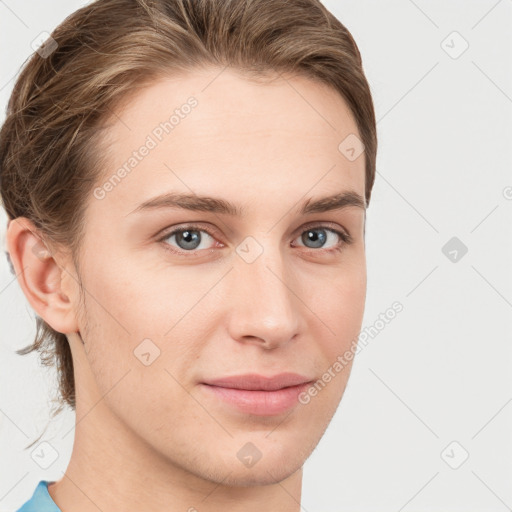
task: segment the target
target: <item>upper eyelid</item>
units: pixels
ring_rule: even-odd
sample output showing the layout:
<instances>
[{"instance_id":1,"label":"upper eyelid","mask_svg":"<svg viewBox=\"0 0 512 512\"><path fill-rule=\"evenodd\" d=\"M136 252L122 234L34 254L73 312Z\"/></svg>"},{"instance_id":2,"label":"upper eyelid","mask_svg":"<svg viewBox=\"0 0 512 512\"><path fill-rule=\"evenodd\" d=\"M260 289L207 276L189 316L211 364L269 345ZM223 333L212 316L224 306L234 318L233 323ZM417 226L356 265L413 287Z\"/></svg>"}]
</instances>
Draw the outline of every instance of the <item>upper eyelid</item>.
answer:
<instances>
[{"instance_id":1,"label":"upper eyelid","mask_svg":"<svg viewBox=\"0 0 512 512\"><path fill-rule=\"evenodd\" d=\"M193 230L204 231L211 236L218 232L218 230L211 227L207 228L202 225L193 223L183 223L181 226L165 228L157 235L159 240L166 238L177 233L181 231L185 231L188 229Z\"/></svg>"}]
</instances>

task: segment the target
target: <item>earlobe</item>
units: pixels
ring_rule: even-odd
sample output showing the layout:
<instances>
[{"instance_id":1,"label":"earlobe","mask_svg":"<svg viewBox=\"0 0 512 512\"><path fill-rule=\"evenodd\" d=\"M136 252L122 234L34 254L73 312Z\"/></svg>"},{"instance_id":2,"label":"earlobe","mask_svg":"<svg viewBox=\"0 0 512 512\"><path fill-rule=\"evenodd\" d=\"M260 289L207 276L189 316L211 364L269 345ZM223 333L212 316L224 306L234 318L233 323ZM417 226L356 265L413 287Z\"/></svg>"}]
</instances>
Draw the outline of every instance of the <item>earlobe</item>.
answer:
<instances>
[{"instance_id":1,"label":"earlobe","mask_svg":"<svg viewBox=\"0 0 512 512\"><path fill-rule=\"evenodd\" d=\"M43 241L33 223L25 217L19 217L9 222L6 235L7 249L19 283L28 301L36 313L55 330L64 334L78 330L73 303L68 291L62 289L63 278L69 271L66 267L66 262L58 259Z\"/></svg>"}]
</instances>

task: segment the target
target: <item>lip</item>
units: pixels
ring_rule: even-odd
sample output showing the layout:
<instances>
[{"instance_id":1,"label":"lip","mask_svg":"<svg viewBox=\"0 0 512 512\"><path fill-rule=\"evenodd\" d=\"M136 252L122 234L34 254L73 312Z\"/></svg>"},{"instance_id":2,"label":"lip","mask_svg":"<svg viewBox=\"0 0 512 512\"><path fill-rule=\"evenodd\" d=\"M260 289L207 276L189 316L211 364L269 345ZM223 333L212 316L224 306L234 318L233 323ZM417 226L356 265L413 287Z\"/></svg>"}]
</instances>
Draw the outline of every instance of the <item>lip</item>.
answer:
<instances>
[{"instance_id":1,"label":"lip","mask_svg":"<svg viewBox=\"0 0 512 512\"><path fill-rule=\"evenodd\" d=\"M219 399L245 413L264 416L281 414L298 404L298 396L312 384L313 380L305 376L294 373L287 372L269 377L257 374L248 374L214 379L201 383L204 390L209 396Z\"/></svg>"},{"instance_id":2,"label":"lip","mask_svg":"<svg viewBox=\"0 0 512 512\"><path fill-rule=\"evenodd\" d=\"M285 372L269 377L258 374L250 374L238 375L205 381L204 383L210 385L227 388L249 390L253 390L272 391L291 386L296 386L307 382L311 382L312 379L296 373L289 372Z\"/></svg>"}]
</instances>

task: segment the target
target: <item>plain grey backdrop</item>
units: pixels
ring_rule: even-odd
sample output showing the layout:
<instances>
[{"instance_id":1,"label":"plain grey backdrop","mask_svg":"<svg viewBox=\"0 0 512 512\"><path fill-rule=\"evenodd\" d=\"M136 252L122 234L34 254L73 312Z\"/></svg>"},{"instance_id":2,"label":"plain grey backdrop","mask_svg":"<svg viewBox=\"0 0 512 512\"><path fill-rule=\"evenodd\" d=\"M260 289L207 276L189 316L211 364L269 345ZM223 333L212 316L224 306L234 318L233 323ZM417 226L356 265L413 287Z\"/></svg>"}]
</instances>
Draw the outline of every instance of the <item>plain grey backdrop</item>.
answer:
<instances>
[{"instance_id":1,"label":"plain grey backdrop","mask_svg":"<svg viewBox=\"0 0 512 512\"><path fill-rule=\"evenodd\" d=\"M359 46L374 99L378 122L379 147L376 180L367 220L368 293L363 327L369 340L356 357L350 380L341 404L323 439L305 464L302 505L305 512L485 511L501 512L512 508L512 381L511 377L512 347L512 0L415 0L324 0L325 5L349 28ZM34 340L36 318L2 255L0 264L0 512L12 512L28 499L40 479L57 480L66 468L72 449L74 413L66 411L51 424L41 442L51 443L59 457L47 468L40 467L25 447L41 433L48 421L50 389L56 386L54 374L40 367L36 355L20 356L13 352ZM42 32L50 32L69 14L88 2L76 0L0 0L0 121L20 67L33 51L31 44ZM404 309L385 325L378 318L398 300ZM0 215L0 240L4 246L6 217L2 208Z\"/></svg>"}]
</instances>

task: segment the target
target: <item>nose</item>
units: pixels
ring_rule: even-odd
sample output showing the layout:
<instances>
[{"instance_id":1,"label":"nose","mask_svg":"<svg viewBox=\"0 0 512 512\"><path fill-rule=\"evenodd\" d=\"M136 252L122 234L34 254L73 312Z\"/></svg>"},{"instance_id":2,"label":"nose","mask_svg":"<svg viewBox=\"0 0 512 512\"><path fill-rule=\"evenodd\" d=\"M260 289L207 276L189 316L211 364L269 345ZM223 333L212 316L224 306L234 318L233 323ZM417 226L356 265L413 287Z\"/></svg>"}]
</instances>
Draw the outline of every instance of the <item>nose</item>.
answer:
<instances>
[{"instance_id":1,"label":"nose","mask_svg":"<svg viewBox=\"0 0 512 512\"><path fill-rule=\"evenodd\" d=\"M242 258L237 258L230 276L231 302L230 306L229 329L231 337L239 342L255 344L267 349L277 348L291 341L300 331L304 315L300 310L303 305L304 298L299 297L297 293L298 283L289 265L284 261L279 249L272 250L267 249L254 261L250 263Z\"/></svg>"}]
</instances>

